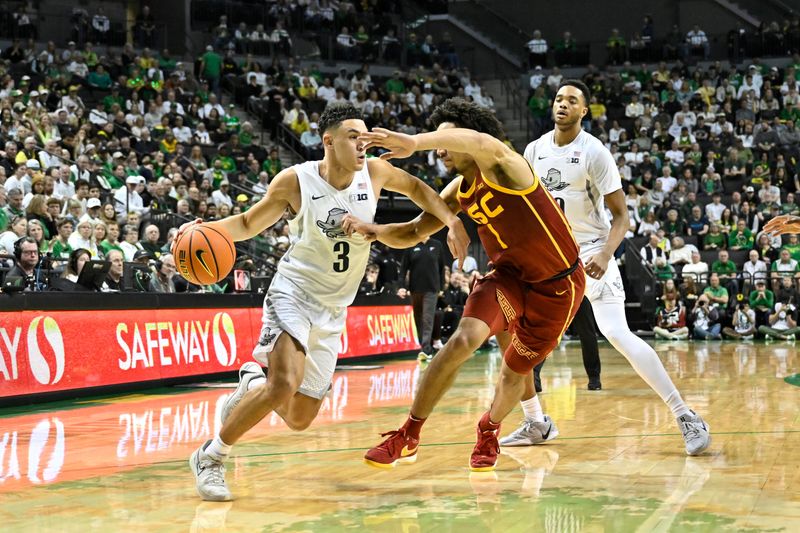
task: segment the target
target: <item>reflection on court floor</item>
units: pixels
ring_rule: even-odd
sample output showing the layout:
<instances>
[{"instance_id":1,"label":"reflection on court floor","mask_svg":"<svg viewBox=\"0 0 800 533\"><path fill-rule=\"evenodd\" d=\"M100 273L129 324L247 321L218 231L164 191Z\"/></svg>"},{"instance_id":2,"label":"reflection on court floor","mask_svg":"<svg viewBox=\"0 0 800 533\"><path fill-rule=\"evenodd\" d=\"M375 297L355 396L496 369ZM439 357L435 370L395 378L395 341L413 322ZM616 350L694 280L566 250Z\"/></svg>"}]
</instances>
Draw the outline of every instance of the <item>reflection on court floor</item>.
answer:
<instances>
[{"instance_id":1,"label":"reflection on court floor","mask_svg":"<svg viewBox=\"0 0 800 533\"><path fill-rule=\"evenodd\" d=\"M608 345L601 344L604 391L587 392L578 343L569 342L554 353L543 370L543 406L559 425L560 438L541 447L503 449L496 473L471 476L466 465L474 439L474 422L490 403L501 360L497 351L479 353L465 365L455 384L425 426L418 463L386 472L369 468L360 461L365 450L403 421L424 369L415 361L384 362L339 370L317 421L304 433L291 432L277 415L268 416L235 449L226 474L236 500L225 505L199 501L186 462L192 450L219 430L220 409L233 384L212 383L198 388L174 388L73 402L0 410L0 493L4 531L158 530L163 531L340 531L346 527L374 531L689 531L748 530L796 531L800 529L800 374L793 344L676 342L656 344L656 349L688 403L701 412L712 427L713 441L709 454L688 458L671 413ZM521 415L515 411L503 427L503 433L511 431Z\"/></svg>"}]
</instances>

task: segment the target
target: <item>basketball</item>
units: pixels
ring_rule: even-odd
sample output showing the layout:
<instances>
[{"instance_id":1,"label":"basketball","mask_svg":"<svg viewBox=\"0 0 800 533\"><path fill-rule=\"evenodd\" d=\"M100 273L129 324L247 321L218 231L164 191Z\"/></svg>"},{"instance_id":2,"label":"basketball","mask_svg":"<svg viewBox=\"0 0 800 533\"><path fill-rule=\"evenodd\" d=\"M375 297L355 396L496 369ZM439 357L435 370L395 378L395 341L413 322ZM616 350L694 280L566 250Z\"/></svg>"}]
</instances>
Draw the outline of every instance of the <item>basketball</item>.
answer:
<instances>
[{"instance_id":1,"label":"basketball","mask_svg":"<svg viewBox=\"0 0 800 533\"><path fill-rule=\"evenodd\" d=\"M209 285L219 281L228 275L234 265L236 253L233 241L228 232L223 229L206 225L197 225L182 233L174 246L175 262L179 274L192 283L199 285Z\"/></svg>"}]
</instances>

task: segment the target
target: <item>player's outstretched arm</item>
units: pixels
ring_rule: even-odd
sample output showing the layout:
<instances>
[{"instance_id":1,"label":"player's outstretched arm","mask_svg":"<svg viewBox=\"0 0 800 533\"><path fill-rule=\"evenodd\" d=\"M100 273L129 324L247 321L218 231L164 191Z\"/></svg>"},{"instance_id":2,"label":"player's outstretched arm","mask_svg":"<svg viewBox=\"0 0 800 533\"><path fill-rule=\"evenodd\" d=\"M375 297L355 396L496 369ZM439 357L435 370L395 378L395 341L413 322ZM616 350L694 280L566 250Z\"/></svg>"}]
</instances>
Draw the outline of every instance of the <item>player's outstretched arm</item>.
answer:
<instances>
[{"instance_id":1,"label":"player's outstretched arm","mask_svg":"<svg viewBox=\"0 0 800 533\"><path fill-rule=\"evenodd\" d=\"M424 239L440 230L445 226L442 221L430 213L424 212L408 222L388 224L379 224L365 222L349 214L343 218L343 229L347 234L359 233L369 240L378 240L390 247L400 249L412 247ZM458 177L450 182L440 194L441 198L447 206L450 212L454 214L461 211L456 192L462 178Z\"/></svg>"},{"instance_id":2,"label":"player's outstretched arm","mask_svg":"<svg viewBox=\"0 0 800 533\"><path fill-rule=\"evenodd\" d=\"M265 196L254 206L244 213L220 220L207 223L210 227L218 227L227 231L235 242L247 240L257 235L279 221L288 206L296 213L299 209L301 200L297 175L293 169L286 169L278 174L271 183ZM178 242L180 236L188 227L202 222L201 218L181 226L173 242Z\"/></svg>"},{"instance_id":3,"label":"player's outstretched arm","mask_svg":"<svg viewBox=\"0 0 800 533\"><path fill-rule=\"evenodd\" d=\"M447 243L452 255L461 261L467 257L467 250L470 240L462 222L451 208L434 190L419 179L388 163L377 159L373 159L368 162L370 169L370 175L376 178L381 188L400 193L406 196L425 212L434 216L448 227Z\"/></svg>"},{"instance_id":4,"label":"player's outstretched arm","mask_svg":"<svg viewBox=\"0 0 800 533\"><path fill-rule=\"evenodd\" d=\"M796 234L800 233L800 216L788 215L781 215L773 218L764 225L764 231L772 235Z\"/></svg>"},{"instance_id":5,"label":"player's outstretched arm","mask_svg":"<svg viewBox=\"0 0 800 533\"><path fill-rule=\"evenodd\" d=\"M367 142L365 149L381 147L390 151L381 155L380 159L405 158L417 151L440 149L471 155L486 178L488 174L496 174L495 169L500 168L505 179L512 181L520 180L519 184L507 183L503 185L517 185L521 189L529 187L532 173L525 159L501 141L487 134L464 128L446 128L414 135L408 135L376 127L372 131L363 133L359 137Z\"/></svg>"}]
</instances>

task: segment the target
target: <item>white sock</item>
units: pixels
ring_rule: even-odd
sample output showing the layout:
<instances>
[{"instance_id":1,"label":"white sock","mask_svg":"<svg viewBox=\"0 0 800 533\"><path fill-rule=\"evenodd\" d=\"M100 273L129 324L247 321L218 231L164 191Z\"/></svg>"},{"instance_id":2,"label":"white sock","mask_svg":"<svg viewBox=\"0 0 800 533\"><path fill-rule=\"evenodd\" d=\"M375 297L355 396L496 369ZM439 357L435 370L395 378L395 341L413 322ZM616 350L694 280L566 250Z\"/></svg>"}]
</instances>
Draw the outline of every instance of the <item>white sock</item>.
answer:
<instances>
[{"instance_id":1,"label":"white sock","mask_svg":"<svg viewBox=\"0 0 800 533\"><path fill-rule=\"evenodd\" d=\"M266 383L267 379L266 377L259 377L252 379L248 384L247 391L251 390L256 387L264 385Z\"/></svg>"},{"instance_id":2,"label":"white sock","mask_svg":"<svg viewBox=\"0 0 800 533\"><path fill-rule=\"evenodd\" d=\"M225 444L219 436L216 436L206 447L204 451L208 456L217 461L224 461L230 453L232 446Z\"/></svg>"},{"instance_id":3,"label":"white sock","mask_svg":"<svg viewBox=\"0 0 800 533\"><path fill-rule=\"evenodd\" d=\"M521 401L521 405L526 419L536 422L544 423L544 417L542 408L538 396L535 396L530 399Z\"/></svg>"},{"instance_id":4,"label":"white sock","mask_svg":"<svg viewBox=\"0 0 800 533\"><path fill-rule=\"evenodd\" d=\"M651 346L631 332L626 321L624 304L620 302L604 302L596 299L592 304L596 321L600 330L606 338L628 361L640 377L656 392L672 411L675 418L691 413L666 371L658 356Z\"/></svg>"}]
</instances>

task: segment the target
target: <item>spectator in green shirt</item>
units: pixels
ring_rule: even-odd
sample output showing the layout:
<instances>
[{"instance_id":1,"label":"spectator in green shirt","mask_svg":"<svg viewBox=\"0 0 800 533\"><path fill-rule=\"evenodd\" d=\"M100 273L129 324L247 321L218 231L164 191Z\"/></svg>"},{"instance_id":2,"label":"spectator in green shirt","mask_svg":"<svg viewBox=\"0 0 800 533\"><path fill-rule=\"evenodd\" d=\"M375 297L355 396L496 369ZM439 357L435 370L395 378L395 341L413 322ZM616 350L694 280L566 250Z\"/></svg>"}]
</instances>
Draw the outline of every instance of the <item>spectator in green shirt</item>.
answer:
<instances>
[{"instance_id":1,"label":"spectator in green shirt","mask_svg":"<svg viewBox=\"0 0 800 533\"><path fill-rule=\"evenodd\" d=\"M726 287L730 293L734 294L738 293L738 283L736 279L737 275L737 265L730 259L728 250L720 250L718 253L718 260L713 262L711 268L711 273L715 273L718 275L720 283Z\"/></svg>"},{"instance_id":2,"label":"spectator in green shirt","mask_svg":"<svg viewBox=\"0 0 800 533\"><path fill-rule=\"evenodd\" d=\"M756 313L756 321L758 327L767 323L767 318L774 308L774 292L766 288L766 281L762 278L758 278L755 283L755 288L750 292L749 299L750 306Z\"/></svg>"},{"instance_id":3,"label":"spectator in green shirt","mask_svg":"<svg viewBox=\"0 0 800 533\"><path fill-rule=\"evenodd\" d=\"M200 68L201 76L208 81L209 85L211 91L216 92L219 90L219 84L222 65L222 57L216 53L211 45L207 45L205 54L200 59Z\"/></svg>"},{"instance_id":4,"label":"spectator in green shirt","mask_svg":"<svg viewBox=\"0 0 800 533\"><path fill-rule=\"evenodd\" d=\"M704 289L703 294L707 296L712 306L716 306L722 314L727 307L729 300L729 293L727 289L721 285L722 279L717 273L712 273L709 278L709 285Z\"/></svg>"},{"instance_id":5,"label":"spectator in green shirt","mask_svg":"<svg viewBox=\"0 0 800 533\"><path fill-rule=\"evenodd\" d=\"M273 148L269 154L269 158L264 161L262 165L262 170L268 172L270 179L274 178L283 168L283 165L278 153L277 149Z\"/></svg>"},{"instance_id":6,"label":"spectator in green shirt","mask_svg":"<svg viewBox=\"0 0 800 533\"><path fill-rule=\"evenodd\" d=\"M54 261L67 261L73 250L68 242L69 237L73 233L74 225L72 221L66 217L57 221L57 229L58 233L57 237L52 240L50 244L51 248L50 250Z\"/></svg>"},{"instance_id":7,"label":"spectator in green shirt","mask_svg":"<svg viewBox=\"0 0 800 533\"><path fill-rule=\"evenodd\" d=\"M781 206L781 214L787 214L796 215L800 214L800 207L795 202L795 194L790 192L786 194L786 200Z\"/></svg>"},{"instance_id":8,"label":"spectator in green shirt","mask_svg":"<svg viewBox=\"0 0 800 533\"><path fill-rule=\"evenodd\" d=\"M619 64L624 61L626 44L625 38L620 35L618 28L613 28L610 36L607 41L606 45L609 57L609 62L613 64Z\"/></svg>"},{"instance_id":9,"label":"spectator in green shirt","mask_svg":"<svg viewBox=\"0 0 800 533\"><path fill-rule=\"evenodd\" d=\"M395 71L393 75L390 79L385 82L385 88L388 93L395 93L399 95L406 92L406 88L401 78L400 80L400 71Z\"/></svg>"},{"instance_id":10,"label":"spectator in green shirt","mask_svg":"<svg viewBox=\"0 0 800 533\"><path fill-rule=\"evenodd\" d=\"M105 112L110 113L114 104L118 104L121 110L125 110L125 100L120 94L119 86L114 84L111 88L111 93L103 98L103 104Z\"/></svg>"},{"instance_id":11,"label":"spectator in green shirt","mask_svg":"<svg viewBox=\"0 0 800 533\"><path fill-rule=\"evenodd\" d=\"M704 236L703 245L703 250L715 250L724 249L727 245L727 241L725 235L720 230L719 226L713 222L710 226L709 233Z\"/></svg>"},{"instance_id":12,"label":"spectator in green shirt","mask_svg":"<svg viewBox=\"0 0 800 533\"><path fill-rule=\"evenodd\" d=\"M674 267L666 262L666 260L663 256L656 259L654 266L654 273L657 280L664 281L675 278L676 273Z\"/></svg>"},{"instance_id":13,"label":"spectator in green shirt","mask_svg":"<svg viewBox=\"0 0 800 533\"><path fill-rule=\"evenodd\" d=\"M754 244L754 237L750 229L746 227L746 221L741 217L737 222L736 229L730 232L728 240L728 246L730 250L748 250L752 248Z\"/></svg>"},{"instance_id":14,"label":"spectator in green shirt","mask_svg":"<svg viewBox=\"0 0 800 533\"><path fill-rule=\"evenodd\" d=\"M531 97L528 102L528 107L533 117L537 119L547 118L551 112L550 102L545 93L545 90L543 86L539 86Z\"/></svg>"},{"instance_id":15,"label":"spectator in green shirt","mask_svg":"<svg viewBox=\"0 0 800 533\"><path fill-rule=\"evenodd\" d=\"M124 250L122 249L118 240L120 232L119 225L115 222L106 222L107 229L106 238L99 243L98 247L104 257L108 256L109 251L113 250L117 250L124 255Z\"/></svg>"},{"instance_id":16,"label":"spectator in green shirt","mask_svg":"<svg viewBox=\"0 0 800 533\"><path fill-rule=\"evenodd\" d=\"M790 234L789 237L789 241L783 248L789 251L790 257L796 261L800 262L800 243L797 234Z\"/></svg>"},{"instance_id":17,"label":"spectator in green shirt","mask_svg":"<svg viewBox=\"0 0 800 533\"><path fill-rule=\"evenodd\" d=\"M792 258L788 249L784 248L781 249L779 259L772 262L771 271L772 287L773 291L777 290L779 283L781 277L791 277L796 278L800 277L800 268L798 268L798 261Z\"/></svg>"},{"instance_id":18,"label":"spectator in green shirt","mask_svg":"<svg viewBox=\"0 0 800 533\"><path fill-rule=\"evenodd\" d=\"M89 73L87 80L90 87L108 90L112 85L112 80L108 72L107 72L102 64L99 64L94 70Z\"/></svg>"}]
</instances>

